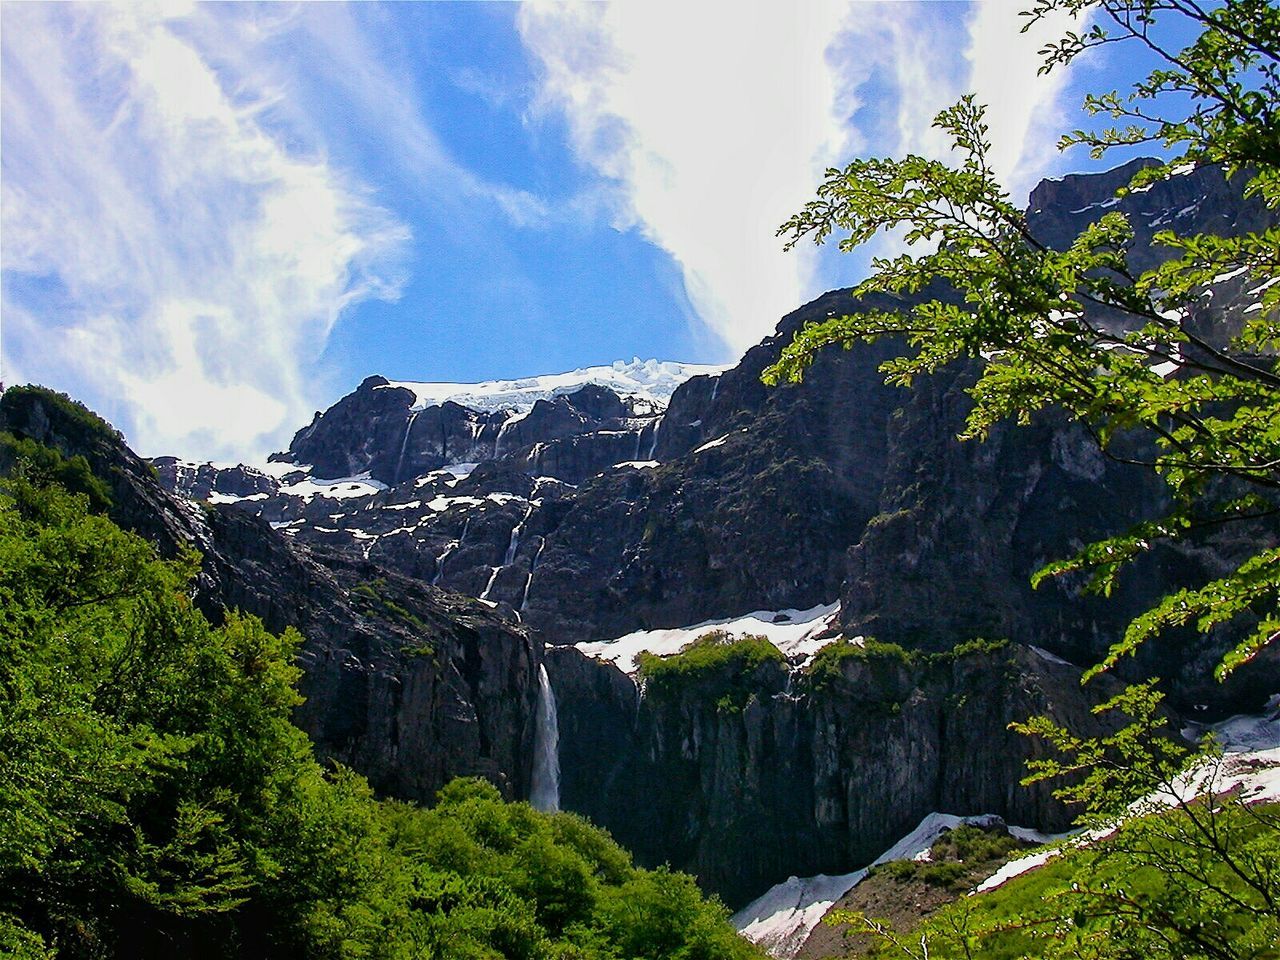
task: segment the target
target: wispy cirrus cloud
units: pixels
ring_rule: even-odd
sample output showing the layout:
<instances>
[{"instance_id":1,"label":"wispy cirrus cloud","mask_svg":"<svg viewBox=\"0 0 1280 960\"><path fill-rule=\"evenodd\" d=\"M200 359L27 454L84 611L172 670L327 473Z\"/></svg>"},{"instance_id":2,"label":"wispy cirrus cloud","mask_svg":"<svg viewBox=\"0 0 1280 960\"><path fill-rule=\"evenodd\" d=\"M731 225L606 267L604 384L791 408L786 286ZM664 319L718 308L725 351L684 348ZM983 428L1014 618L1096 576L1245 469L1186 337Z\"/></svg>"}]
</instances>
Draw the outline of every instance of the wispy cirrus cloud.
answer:
<instances>
[{"instance_id":1,"label":"wispy cirrus cloud","mask_svg":"<svg viewBox=\"0 0 1280 960\"><path fill-rule=\"evenodd\" d=\"M852 107L839 65L826 52L841 30L849 6L835 0L788 5L711 2L690 4L661 1L642 3L588 4L533 3L522 6L517 22L525 46L542 66L540 108L564 114L580 161L618 186L615 224L636 228L673 257L682 272L684 288L700 320L732 350L738 353L772 331L780 314L798 305L806 279L806 260L783 255L774 232L809 196L824 166L839 156L848 133L844 119Z\"/></svg>"},{"instance_id":2,"label":"wispy cirrus cloud","mask_svg":"<svg viewBox=\"0 0 1280 960\"><path fill-rule=\"evenodd\" d=\"M525 45L542 66L541 106L564 114L581 160L618 186L619 226L635 226L676 260L698 319L738 353L772 331L778 317L829 284L856 280L838 258L801 249L785 255L773 231L811 197L824 167L860 155L901 155L911 152L942 159L950 152L945 135L931 126L934 115L969 91L991 105L989 116L997 169L1017 196L1031 186L1051 161L1065 71L1039 78L1039 48L1069 22L1061 17L1042 24L1030 35L1020 34L1019 0L985 0L968 5L835 1L787 7L761 3L527 4L517 20ZM852 261L865 270L866 255Z\"/></svg>"},{"instance_id":3,"label":"wispy cirrus cloud","mask_svg":"<svg viewBox=\"0 0 1280 960\"><path fill-rule=\"evenodd\" d=\"M171 6L9 5L3 9L3 173L4 363L10 383L16 374L74 392L117 422L140 450L231 457L263 452L309 415L316 396L307 371L344 308L365 298L397 296L395 257L409 230L367 197L364 187L328 164L320 151L290 149L263 118L281 94L208 59L200 44L214 27L201 9L177 11ZM248 32L273 29L270 21L246 19L237 24L237 43L257 42Z\"/></svg>"}]
</instances>

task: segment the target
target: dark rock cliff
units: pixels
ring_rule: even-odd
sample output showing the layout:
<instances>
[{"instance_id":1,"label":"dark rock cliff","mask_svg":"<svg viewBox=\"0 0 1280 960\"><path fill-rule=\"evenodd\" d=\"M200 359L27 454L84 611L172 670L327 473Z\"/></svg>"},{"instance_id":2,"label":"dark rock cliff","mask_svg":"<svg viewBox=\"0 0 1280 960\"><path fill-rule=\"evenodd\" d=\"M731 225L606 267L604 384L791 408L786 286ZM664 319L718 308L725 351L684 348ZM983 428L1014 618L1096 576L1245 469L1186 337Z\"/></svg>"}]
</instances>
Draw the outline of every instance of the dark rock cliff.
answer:
<instances>
[{"instance_id":1,"label":"dark rock cliff","mask_svg":"<svg viewBox=\"0 0 1280 960\"><path fill-rule=\"evenodd\" d=\"M765 609L802 608L842 598L845 629L913 647L941 650L977 635L1005 636L1047 648L1077 663L1096 660L1131 617L1181 578L1217 571L1249 546L1223 535L1155 558L1127 573L1110 600L1083 597L1077 580L1064 579L1031 591L1029 576L1046 561L1071 555L1086 539L1115 532L1162 509L1164 490L1158 478L1104 458L1080 430L1045 416L1030 428L998 427L986 443L959 443L974 369L959 364L906 390L884 386L877 367L898 348L890 342L821 354L801 385L766 389L759 376L802 325L859 308L847 291L834 291L785 316L775 334L718 377L696 376L680 386L659 418L597 385L538 402L524 415L476 412L448 403L413 412L414 392L372 377L296 436L286 460L316 464L312 476L367 472L394 488L365 498L340 501L278 494L241 504L288 528L296 539L374 559L447 588L507 603L548 644L570 643ZM1261 226L1269 215L1213 169L1192 172L1119 199L1112 195L1145 160L1114 171L1045 182L1032 195L1029 223L1045 243L1062 244L1103 209L1123 210L1134 223L1140 259L1153 263L1164 253L1148 244L1164 226L1229 232ZM1211 650L1176 636L1149 649L1133 669L1172 676L1182 704L1205 703L1217 711L1238 704L1242 689L1202 684L1203 666L1230 638L1216 638ZM1221 337L1250 302L1242 279L1227 279L1198 308L1198 321ZM432 471L461 460L483 461L484 486ZM904 309L908 302L878 297L869 306ZM1274 539L1274 531L1259 529L1249 539Z\"/></svg>"},{"instance_id":2,"label":"dark rock cliff","mask_svg":"<svg viewBox=\"0 0 1280 960\"><path fill-rule=\"evenodd\" d=\"M164 556L193 545L203 555L195 599L213 620L232 607L259 616L272 631L295 626L303 635L304 703L296 717L321 754L351 765L385 793L426 801L454 775L483 775L499 785L509 797L528 796L540 648L510 620L478 602L442 592L369 563L340 554L304 551L244 511L177 500L161 489L151 468L111 433L88 428L65 400L41 390L8 390L0 400L0 429L54 448L67 457L82 455L111 489L113 520L152 541Z\"/></svg>"},{"instance_id":3,"label":"dark rock cliff","mask_svg":"<svg viewBox=\"0 0 1280 960\"><path fill-rule=\"evenodd\" d=\"M710 674L670 688L639 688L614 666L589 659L570 647L548 649L548 666L559 706L563 804L605 826L644 863L665 862L692 872L734 906L791 875L841 874L869 862L931 812L996 813L1011 822L1052 830L1065 828L1072 816L1045 786L1020 787L1025 761L1040 745L1006 729L1009 723L1041 712L1081 733L1103 731L1089 707L1116 688L1109 678L1081 689L1079 670L1022 647L1008 645L929 657L911 657L896 653L833 655L789 678L785 663L764 664L753 676L735 678L755 690L741 710L716 701L723 678Z\"/></svg>"}]
</instances>

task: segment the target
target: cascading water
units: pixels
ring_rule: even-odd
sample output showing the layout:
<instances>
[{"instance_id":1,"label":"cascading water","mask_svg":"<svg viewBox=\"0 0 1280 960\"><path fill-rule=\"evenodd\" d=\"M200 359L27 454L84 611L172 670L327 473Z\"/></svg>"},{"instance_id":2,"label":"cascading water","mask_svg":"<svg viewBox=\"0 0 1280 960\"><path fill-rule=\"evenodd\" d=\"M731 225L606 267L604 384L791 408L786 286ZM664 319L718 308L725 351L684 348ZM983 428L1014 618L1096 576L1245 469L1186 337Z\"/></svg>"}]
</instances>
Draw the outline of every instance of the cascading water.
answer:
<instances>
[{"instance_id":1,"label":"cascading water","mask_svg":"<svg viewBox=\"0 0 1280 960\"><path fill-rule=\"evenodd\" d=\"M654 423L654 428L648 455L646 459L652 461L657 447L659 433L663 417L659 416Z\"/></svg>"},{"instance_id":2,"label":"cascading water","mask_svg":"<svg viewBox=\"0 0 1280 960\"><path fill-rule=\"evenodd\" d=\"M558 756L559 737L556 701L545 666L540 664L538 674L538 696L533 748L534 752L530 794L530 803L535 809L546 812L560 810L560 770Z\"/></svg>"},{"instance_id":3,"label":"cascading water","mask_svg":"<svg viewBox=\"0 0 1280 960\"><path fill-rule=\"evenodd\" d=\"M514 425L524 419L524 415L517 413L507 418L500 426L494 440L493 453L493 459L498 459L504 436L510 429Z\"/></svg>"},{"instance_id":4,"label":"cascading water","mask_svg":"<svg viewBox=\"0 0 1280 960\"><path fill-rule=\"evenodd\" d=\"M536 569L538 561L546 544L545 536L540 539L539 546L530 565L529 575L526 580L520 604L518 610L523 613L527 604L528 596L534 573Z\"/></svg>"},{"instance_id":5,"label":"cascading water","mask_svg":"<svg viewBox=\"0 0 1280 960\"><path fill-rule=\"evenodd\" d=\"M519 545L523 530L535 508L535 504L531 501L522 519L512 530L507 551L504 558L503 565L510 566L514 561Z\"/></svg>"},{"instance_id":6,"label":"cascading water","mask_svg":"<svg viewBox=\"0 0 1280 960\"><path fill-rule=\"evenodd\" d=\"M445 562L453 552L462 546L465 542L471 519L467 517L459 539L451 541L445 547L437 561L437 567L431 582L433 586L438 585L443 573Z\"/></svg>"},{"instance_id":7,"label":"cascading water","mask_svg":"<svg viewBox=\"0 0 1280 960\"><path fill-rule=\"evenodd\" d=\"M534 501L530 503L523 517L512 529L507 550L501 565L491 568L491 574L485 588L480 595L480 599L487 600L501 570L514 562L520 542L521 534L525 525L536 507Z\"/></svg>"},{"instance_id":8,"label":"cascading water","mask_svg":"<svg viewBox=\"0 0 1280 960\"><path fill-rule=\"evenodd\" d=\"M401 474L411 430L419 411L415 411L410 414L399 454L393 482L398 484L402 479Z\"/></svg>"}]
</instances>

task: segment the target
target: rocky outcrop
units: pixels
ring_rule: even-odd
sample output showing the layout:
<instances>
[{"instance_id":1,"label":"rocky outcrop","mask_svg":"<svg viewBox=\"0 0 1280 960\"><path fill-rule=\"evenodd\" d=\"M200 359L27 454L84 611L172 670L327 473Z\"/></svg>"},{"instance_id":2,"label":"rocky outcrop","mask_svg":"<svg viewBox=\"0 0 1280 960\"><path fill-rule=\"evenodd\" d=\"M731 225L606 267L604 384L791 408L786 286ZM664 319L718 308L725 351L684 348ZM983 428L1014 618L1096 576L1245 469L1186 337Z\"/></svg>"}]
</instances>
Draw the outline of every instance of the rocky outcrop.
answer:
<instances>
[{"instance_id":1,"label":"rocky outcrop","mask_svg":"<svg viewBox=\"0 0 1280 960\"><path fill-rule=\"evenodd\" d=\"M114 432L97 426L63 398L40 389L8 390L0 400L0 429L54 448L67 457L82 456L111 489L113 520L151 540L165 556L194 545L203 555L196 587L196 602L216 621L230 608L258 615L273 632L294 626L302 633L303 694L307 698L296 717L322 756L340 760L366 775L380 792L427 802L446 781L458 775L484 775L512 797L528 796L540 647L509 618L476 601L443 592L342 553L303 551L246 511L177 500L161 489L149 465L135 456Z\"/></svg>"},{"instance_id":2,"label":"rocky outcrop","mask_svg":"<svg viewBox=\"0 0 1280 960\"><path fill-rule=\"evenodd\" d=\"M841 874L868 863L930 812L995 813L1014 823L1052 830L1065 828L1072 816L1045 786L1019 787L1025 760L1039 751L1038 743L1007 730L1007 724L1041 712L1085 735L1103 731L1089 707L1115 688L1107 678L1081 689L1079 670L1017 645L992 645L927 658L889 649L867 654L848 644L832 647L808 668L792 673L784 662L765 663L744 681L754 691L740 709L719 695L726 679L713 673L662 687L636 685L613 666L588 659L572 648L548 649L548 667L560 709L562 803L602 824L645 863L667 862L692 872L731 905L739 905L788 875Z\"/></svg>"},{"instance_id":3,"label":"rocky outcrop","mask_svg":"<svg viewBox=\"0 0 1280 960\"><path fill-rule=\"evenodd\" d=\"M151 462L163 487L170 492L190 500L209 500L219 496L240 500L267 497L276 493L279 486L276 480L256 469L243 465L216 467L210 463L194 464L171 457L157 457Z\"/></svg>"},{"instance_id":4,"label":"rocky outcrop","mask_svg":"<svg viewBox=\"0 0 1280 960\"><path fill-rule=\"evenodd\" d=\"M272 458L280 462L308 465L312 476L326 478L364 475L390 486L451 465L509 459L532 475L551 476L574 484L616 462L635 459L647 436L653 435L655 416L606 388L589 382L569 393L536 399L526 412L511 408L488 411L474 410L451 401L419 407L413 390L373 376L295 435L288 451Z\"/></svg>"}]
</instances>

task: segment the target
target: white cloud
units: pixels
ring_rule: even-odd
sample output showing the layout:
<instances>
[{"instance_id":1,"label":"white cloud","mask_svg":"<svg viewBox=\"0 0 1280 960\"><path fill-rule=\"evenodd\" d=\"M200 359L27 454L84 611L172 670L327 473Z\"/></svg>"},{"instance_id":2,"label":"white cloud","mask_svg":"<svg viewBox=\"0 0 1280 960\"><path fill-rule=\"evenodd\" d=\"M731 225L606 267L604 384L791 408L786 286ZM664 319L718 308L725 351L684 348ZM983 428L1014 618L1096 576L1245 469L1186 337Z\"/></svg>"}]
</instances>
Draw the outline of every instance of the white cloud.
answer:
<instances>
[{"instance_id":1,"label":"white cloud","mask_svg":"<svg viewBox=\"0 0 1280 960\"><path fill-rule=\"evenodd\" d=\"M542 65L541 108L564 111L578 158L618 184L623 195L616 226L637 226L649 240L669 252L682 270L685 290L699 317L737 353L771 333L780 315L800 304L806 268L803 258L783 253L774 230L810 197L824 166L840 157L847 131L842 119L852 105L842 92L840 70L825 55L848 15L848 3L833 0L793 5L717 1L693 3L659 2L598 4L529 3L520 9L518 24L524 43Z\"/></svg>"},{"instance_id":2,"label":"white cloud","mask_svg":"<svg viewBox=\"0 0 1280 960\"><path fill-rule=\"evenodd\" d=\"M4 367L72 392L117 420L139 450L224 458L262 454L308 417L317 398L307 374L343 308L365 297L394 298L398 285L388 266L408 231L320 156L292 154L263 123L263 112L280 94L212 63L197 41L212 24L201 14L174 16L172 7L31 5L4 7L3 170ZM244 21L245 30L270 28L266 21ZM236 39L248 45L255 39L243 31Z\"/></svg>"},{"instance_id":3,"label":"white cloud","mask_svg":"<svg viewBox=\"0 0 1280 960\"><path fill-rule=\"evenodd\" d=\"M635 226L676 260L697 317L736 352L771 332L778 318L827 284L857 279L828 254L816 256L808 248L784 255L773 231L812 196L823 169L858 154L892 156L911 152L946 160L950 143L931 123L936 113L970 90L988 104L996 168L1018 200L1051 166L1061 115L1057 107L1067 71L1038 77L1040 46L1070 23L1062 16L1021 35L1020 0L983 0L967 8L921 3L828 2L784 5L739 2L573 4L535 3L524 6L517 21L525 44L542 66L541 107L564 112L579 159L619 185L623 200L618 227ZM880 251L898 249L890 237ZM863 255L853 269L866 269Z\"/></svg>"},{"instance_id":4,"label":"white cloud","mask_svg":"<svg viewBox=\"0 0 1280 960\"><path fill-rule=\"evenodd\" d=\"M1067 30L1082 30L1082 20L1057 10L1032 26L1025 34L1021 32L1026 19L1018 13L1027 7L1025 0L980 0L968 22L969 43L965 54L971 66L968 87L988 109L986 117L993 146L992 167L1009 190L1016 203L1023 203L1029 191L1058 158L1056 144L1064 126L1062 96L1071 69L1059 67L1046 75L1037 75L1043 60L1039 52L1049 41L1061 38Z\"/></svg>"}]
</instances>

